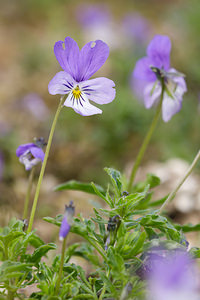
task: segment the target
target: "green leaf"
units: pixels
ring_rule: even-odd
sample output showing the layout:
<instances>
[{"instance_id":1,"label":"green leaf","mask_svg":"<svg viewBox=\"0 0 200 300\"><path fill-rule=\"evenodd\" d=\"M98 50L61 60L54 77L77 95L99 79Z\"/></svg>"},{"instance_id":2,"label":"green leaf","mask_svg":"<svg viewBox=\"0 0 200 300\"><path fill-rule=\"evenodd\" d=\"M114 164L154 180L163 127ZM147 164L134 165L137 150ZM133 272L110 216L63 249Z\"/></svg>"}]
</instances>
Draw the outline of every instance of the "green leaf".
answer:
<instances>
[{"instance_id":1,"label":"green leaf","mask_svg":"<svg viewBox=\"0 0 200 300\"><path fill-rule=\"evenodd\" d=\"M178 230L183 230L181 231L185 233L195 231L200 231L200 224L196 224L196 225L189 224L183 225L175 224L175 228Z\"/></svg>"},{"instance_id":2,"label":"green leaf","mask_svg":"<svg viewBox=\"0 0 200 300\"><path fill-rule=\"evenodd\" d=\"M117 253L113 247L111 246L109 246L107 253L108 259L108 263L111 267L111 269L114 273L119 272L119 276L120 275L125 271L124 261L121 255Z\"/></svg>"},{"instance_id":3,"label":"green leaf","mask_svg":"<svg viewBox=\"0 0 200 300\"><path fill-rule=\"evenodd\" d=\"M50 244L43 245L36 249L31 257L31 260L29 261L36 263L36 264L39 263L39 262L43 256L45 256L48 251L56 249L58 247L53 243L48 243Z\"/></svg>"},{"instance_id":4,"label":"green leaf","mask_svg":"<svg viewBox=\"0 0 200 300\"><path fill-rule=\"evenodd\" d=\"M141 232L137 240L137 242L136 240L132 249L127 256L124 257L129 258L130 258L137 255L143 250L143 246L147 235L146 236L146 232L142 231L144 232Z\"/></svg>"},{"instance_id":5,"label":"green leaf","mask_svg":"<svg viewBox=\"0 0 200 300\"><path fill-rule=\"evenodd\" d=\"M56 218L50 217L44 217L43 220L47 222L55 225L60 227L61 226L62 218L63 220L63 215L60 214L55 217Z\"/></svg>"},{"instance_id":6,"label":"green leaf","mask_svg":"<svg viewBox=\"0 0 200 300\"><path fill-rule=\"evenodd\" d=\"M194 247L192 247L189 251L189 252L192 256L194 258L200 258L200 248Z\"/></svg>"},{"instance_id":7,"label":"green leaf","mask_svg":"<svg viewBox=\"0 0 200 300\"><path fill-rule=\"evenodd\" d=\"M98 192L103 195L105 196L106 193L104 189L99 185L95 184L95 191L92 184L90 183L83 183L75 180L71 180L69 181L59 185L54 188L55 191L66 190L72 190L81 191L92 194L97 195Z\"/></svg>"},{"instance_id":8,"label":"green leaf","mask_svg":"<svg viewBox=\"0 0 200 300\"><path fill-rule=\"evenodd\" d=\"M118 171L112 168L104 168L104 169L107 173L111 179L112 182L114 187L115 187L116 192L117 190L118 195L121 195L122 189L122 182L121 173Z\"/></svg>"},{"instance_id":9,"label":"green leaf","mask_svg":"<svg viewBox=\"0 0 200 300\"><path fill-rule=\"evenodd\" d=\"M147 178L145 182L150 185L150 188L153 188L159 185L160 185L160 178L155 175L151 173L148 173L147 176Z\"/></svg>"}]
</instances>

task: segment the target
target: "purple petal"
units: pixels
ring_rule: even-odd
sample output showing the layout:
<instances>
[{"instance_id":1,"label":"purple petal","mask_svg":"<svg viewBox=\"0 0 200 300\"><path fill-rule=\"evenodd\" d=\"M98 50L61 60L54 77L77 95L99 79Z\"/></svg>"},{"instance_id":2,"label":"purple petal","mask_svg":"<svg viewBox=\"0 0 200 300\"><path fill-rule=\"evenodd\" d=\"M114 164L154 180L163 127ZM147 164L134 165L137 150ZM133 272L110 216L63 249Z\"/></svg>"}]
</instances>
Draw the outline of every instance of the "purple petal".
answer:
<instances>
[{"instance_id":1,"label":"purple petal","mask_svg":"<svg viewBox=\"0 0 200 300\"><path fill-rule=\"evenodd\" d=\"M44 159L44 157L45 155L42 149L36 146L34 148L33 146L30 150L30 151L33 156L34 157L40 159L42 162Z\"/></svg>"},{"instance_id":2,"label":"purple petal","mask_svg":"<svg viewBox=\"0 0 200 300\"><path fill-rule=\"evenodd\" d=\"M73 108L75 112L83 116L90 116L96 114L100 114L103 112L100 109L90 104L86 95L82 92L81 94L81 98L75 99L74 98L72 93L70 93L66 100L64 104L65 106Z\"/></svg>"},{"instance_id":3,"label":"purple petal","mask_svg":"<svg viewBox=\"0 0 200 300\"><path fill-rule=\"evenodd\" d=\"M167 71L169 69L170 65L170 56L171 46L171 42L168 36L160 35L156 35L150 43L147 49L147 54L148 56L152 61L154 65L154 67L163 68Z\"/></svg>"},{"instance_id":4,"label":"purple petal","mask_svg":"<svg viewBox=\"0 0 200 300\"><path fill-rule=\"evenodd\" d=\"M62 95L67 94L70 92L76 82L74 80L70 74L65 72L66 71L60 71L62 72L58 72L49 83L48 88L48 90L51 95L60 94Z\"/></svg>"},{"instance_id":5,"label":"purple petal","mask_svg":"<svg viewBox=\"0 0 200 300\"><path fill-rule=\"evenodd\" d=\"M147 85L146 86L144 89L144 103L146 108L148 109L152 107L153 105L158 103L160 99L161 94L161 90L162 90L160 85L159 82L154 82L156 83L151 83Z\"/></svg>"},{"instance_id":6,"label":"purple petal","mask_svg":"<svg viewBox=\"0 0 200 300\"><path fill-rule=\"evenodd\" d=\"M178 251L175 253L170 253L165 257L161 257L155 261L152 258L150 264L151 262L152 269L149 275L149 284L150 296L149 298L157 300L188 299L196 300L200 298L197 296L198 280L198 274L193 262L187 253L176 250Z\"/></svg>"},{"instance_id":7,"label":"purple petal","mask_svg":"<svg viewBox=\"0 0 200 300\"><path fill-rule=\"evenodd\" d=\"M66 237L70 230L70 226L71 227L67 220L66 216L64 216L62 221L59 234L59 238L61 241Z\"/></svg>"},{"instance_id":8,"label":"purple petal","mask_svg":"<svg viewBox=\"0 0 200 300\"><path fill-rule=\"evenodd\" d=\"M136 64L133 72L133 76L138 79L143 80L149 82L156 81L156 76L152 70L149 68L154 65L151 59L147 57L141 58L143 59L138 60Z\"/></svg>"},{"instance_id":9,"label":"purple petal","mask_svg":"<svg viewBox=\"0 0 200 300\"><path fill-rule=\"evenodd\" d=\"M18 147L16 151L16 155L19 157L25 153L26 151L32 149L30 148L35 147L37 146L33 143L26 143L28 144L23 144Z\"/></svg>"},{"instance_id":10,"label":"purple petal","mask_svg":"<svg viewBox=\"0 0 200 300\"><path fill-rule=\"evenodd\" d=\"M81 49L80 54L80 59L79 63L80 69L80 74L78 78L79 83L81 81L87 80L96 72L97 72L107 59L109 55L109 48L107 44L100 40L96 40L95 42L90 42L88 43Z\"/></svg>"},{"instance_id":11,"label":"purple petal","mask_svg":"<svg viewBox=\"0 0 200 300\"><path fill-rule=\"evenodd\" d=\"M114 88L115 87L115 83L111 80L107 78L101 77L99 78L93 79L82 82L79 85L82 91L87 95L89 99L99 104L106 104L111 102L114 100L116 92Z\"/></svg>"},{"instance_id":12,"label":"purple petal","mask_svg":"<svg viewBox=\"0 0 200 300\"><path fill-rule=\"evenodd\" d=\"M75 79L79 76L79 71L78 67L79 59L79 48L76 42L70 37L66 37L65 40L65 49L63 49L63 42L61 41L56 42L54 48L54 52L57 59L60 65L63 69L65 71L68 73Z\"/></svg>"}]
</instances>

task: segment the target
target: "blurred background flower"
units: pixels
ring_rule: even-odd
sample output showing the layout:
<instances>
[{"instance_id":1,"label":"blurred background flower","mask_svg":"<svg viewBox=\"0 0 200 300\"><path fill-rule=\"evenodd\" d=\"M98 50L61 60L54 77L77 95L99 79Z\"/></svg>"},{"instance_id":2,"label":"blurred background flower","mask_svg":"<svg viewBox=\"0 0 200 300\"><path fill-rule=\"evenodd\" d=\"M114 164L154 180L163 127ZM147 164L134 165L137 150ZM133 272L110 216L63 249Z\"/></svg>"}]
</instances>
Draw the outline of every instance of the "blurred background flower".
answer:
<instances>
[{"instance_id":1,"label":"blurred background flower","mask_svg":"<svg viewBox=\"0 0 200 300\"><path fill-rule=\"evenodd\" d=\"M194 262L188 254L184 251L178 250L166 252L164 256L159 256L162 252L157 255L152 255L149 262L150 270L147 275L148 283L147 300L186 300L188 299L195 300L199 299L198 290L198 275L197 269Z\"/></svg>"}]
</instances>

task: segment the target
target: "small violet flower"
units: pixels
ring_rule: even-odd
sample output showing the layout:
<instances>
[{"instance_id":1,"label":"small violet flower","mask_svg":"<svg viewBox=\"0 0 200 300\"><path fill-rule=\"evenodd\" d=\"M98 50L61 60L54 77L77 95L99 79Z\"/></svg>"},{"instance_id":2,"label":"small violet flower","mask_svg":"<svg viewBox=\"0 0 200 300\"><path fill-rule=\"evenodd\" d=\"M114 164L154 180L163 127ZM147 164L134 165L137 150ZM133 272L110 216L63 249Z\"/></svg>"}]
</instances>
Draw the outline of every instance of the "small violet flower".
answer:
<instances>
[{"instance_id":1,"label":"small violet flower","mask_svg":"<svg viewBox=\"0 0 200 300\"><path fill-rule=\"evenodd\" d=\"M55 55L60 65L64 71L58 72L50 82L48 86L49 93L53 95L57 94L68 95L64 104L65 106L73 108L76 113L85 116L103 113L100 109L90 104L89 100L96 102L98 104L106 104L111 102L115 97L115 89L113 88L115 85L113 81L104 77L88 80L105 62L109 54L109 48L106 43L102 42L101 40L97 40L94 42L88 42L80 51L76 42L71 37L67 37L64 42L65 50L63 47L63 42L59 41L55 43L54 50Z\"/></svg>"},{"instance_id":2,"label":"small violet flower","mask_svg":"<svg viewBox=\"0 0 200 300\"><path fill-rule=\"evenodd\" d=\"M170 67L170 59L171 43L170 39L166 36L160 35L156 35L150 43L147 49L147 56L139 60L136 64L133 74L133 84L135 89L138 94L140 93L144 100L144 104L147 109L158 103L160 99L162 91L162 83L164 86L164 90L162 106L162 117L165 122L169 121L173 115L180 111L182 104L182 99L183 95L187 90L186 84L182 74L181 74L174 69Z\"/></svg>"},{"instance_id":3,"label":"small violet flower","mask_svg":"<svg viewBox=\"0 0 200 300\"><path fill-rule=\"evenodd\" d=\"M159 256L152 256L150 259L149 265L151 265L151 270L148 274L148 287L147 300L196 300L200 298L197 294L198 284L197 279L199 278L193 261L187 252L177 250L176 252L168 253L165 257Z\"/></svg>"},{"instance_id":4,"label":"small violet flower","mask_svg":"<svg viewBox=\"0 0 200 300\"><path fill-rule=\"evenodd\" d=\"M31 143L23 144L18 147L16 151L16 155L19 157L19 161L26 166L25 167L25 168L27 171L33 169L31 168L41 162L43 162L45 154L44 153L42 149L43 146L45 145L43 137L35 141L35 143Z\"/></svg>"},{"instance_id":5,"label":"small violet flower","mask_svg":"<svg viewBox=\"0 0 200 300\"><path fill-rule=\"evenodd\" d=\"M71 201L68 207L66 204L65 209L65 211L61 225L59 235L59 240L62 241L68 234L70 230L71 226L73 222L73 218L75 211L75 207L73 206L73 202Z\"/></svg>"}]
</instances>

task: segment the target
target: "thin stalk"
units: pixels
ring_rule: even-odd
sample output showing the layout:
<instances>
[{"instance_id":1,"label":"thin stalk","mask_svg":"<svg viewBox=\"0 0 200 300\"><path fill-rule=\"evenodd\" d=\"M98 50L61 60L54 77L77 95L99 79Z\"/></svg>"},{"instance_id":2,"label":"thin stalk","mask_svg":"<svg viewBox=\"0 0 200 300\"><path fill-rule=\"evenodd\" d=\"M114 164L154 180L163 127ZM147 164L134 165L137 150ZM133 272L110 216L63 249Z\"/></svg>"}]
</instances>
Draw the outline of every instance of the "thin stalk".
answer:
<instances>
[{"instance_id":1,"label":"thin stalk","mask_svg":"<svg viewBox=\"0 0 200 300\"><path fill-rule=\"evenodd\" d=\"M55 295L57 295L59 291L61 279L62 279L62 275L64 262L65 255L66 241L67 237L65 237L62 244L61 259L60 263L60 267L58 275L58 277L55 290Z\"/></svg>"},{"instance_id":2,"label":"thin stalk","mask_svg":"<svg viewBox=\"0 0 200 300\"><path fill-rule=\"evenodd\" d=\"M128 186L128 190L130 193L136 174L136 173L143 157L150 140L157 124L158 122L162 106L163 96L164 91L164 87L163 85L162 90L160 101L157 107L156 112L150 127L145 137L141 147L137 156L134 164L132 170Z\"/></svg>"},{"instance_id":3,"label":"thin stalk","mask_svg":"<svg viewBox=\"0 0 200 300\"><path fill-rule=\"evenodd\" d=\"M27 219L28 214L28 210L30 198L33 182L34 175L35 169L35 167L33 167L30 172L28 182L28 186L25 200L24 204L23 219L23 220Z\"/></svg>"},{"instance_id":4,"label":"thin stalk","mask_svg":"<svg viewBox=\"0 0 200 300\"><path fill-rule=\"evenodd\" d=\"M27 233L29 233L31 232L35 214L36 209L40 191L40 189L44 174L48 158L51 146L54 133L58 117L62 109L64 102L65 101L64 96L62 96L59 103L54 119L52 125L50 132L46 149L45 154L44 161L43 161L39 177L36 189L35 195L31 212L30 219L27 231Z\"/></svg>"},{"instance_id":5,"label":"thin stalk","mask_svg":"<svg viewBox=\"0 0 200 300\"><path fill-rule=\"evenodd\" d=\"M179 182L177 186L170 194L166 200L162 205L158 211L159 215L162 212L165 207L175 196L177 192L181 187L185 181L191 173L198 162L200 158L200 150L199 150L191 165L184 176L183 177Z\"/></svg>"}]
</instances>

